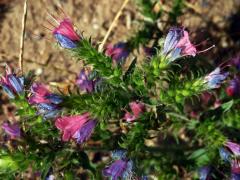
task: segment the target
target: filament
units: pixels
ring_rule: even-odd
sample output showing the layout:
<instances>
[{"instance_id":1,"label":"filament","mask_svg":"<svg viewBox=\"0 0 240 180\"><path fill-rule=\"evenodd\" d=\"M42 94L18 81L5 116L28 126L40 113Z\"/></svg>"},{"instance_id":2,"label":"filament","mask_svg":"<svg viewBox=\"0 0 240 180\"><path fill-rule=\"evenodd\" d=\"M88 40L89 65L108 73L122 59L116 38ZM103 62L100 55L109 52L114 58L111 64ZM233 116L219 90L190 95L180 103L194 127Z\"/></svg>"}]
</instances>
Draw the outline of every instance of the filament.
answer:
<instances>
[{"instance_id":1,"label":"filament","mask_svg":"<svg viewBox=\"0 0 240 180\"><path fill-rule=\"evenodd\" d=\"M211 49L215 47L215 45L212 45L212 46L204 50L196 52L199 53L197 54L203 53L210 50Z\"/></svg>"}]
</instances>

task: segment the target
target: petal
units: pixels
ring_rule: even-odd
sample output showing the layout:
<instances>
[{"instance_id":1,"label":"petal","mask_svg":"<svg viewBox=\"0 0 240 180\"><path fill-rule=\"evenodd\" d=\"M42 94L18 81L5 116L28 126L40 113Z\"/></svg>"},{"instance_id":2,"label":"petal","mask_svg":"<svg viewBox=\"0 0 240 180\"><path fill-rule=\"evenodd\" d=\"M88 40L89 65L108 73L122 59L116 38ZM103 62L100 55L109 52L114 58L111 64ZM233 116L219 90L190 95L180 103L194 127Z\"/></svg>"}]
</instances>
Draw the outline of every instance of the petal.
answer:
<instances>
[{"instance_id":1,"label":"petal","mask_svg":"<svg viewBox=\"0 0 240 180\"><path fill-rule=\"evenodd\" d=\"M22 93L23 91L23 87L22 83L19 78L18 78L14 75L10 75L9 74L8 79L11 85L17 94L18 93Z\"/></svg>"},{"instance_id":2,"label":"petal","mask_svg":"<svg viewBox=\"0 0 240 180\"><path fill-rule=\"evenodd\" d=\"M60 22L60 25L56 28L54 29L53 34L62 34L60 35L64 36L70 40L75 41L79 41L80 39L80 38L76 32L75 31L72 23L70 19L66 18L64 20Z\"/></svg>"},{"instance_id":3,"label":"petal","mask_svg":"<svg viewBox=\"0 0 240 180\"><path fill-rule=\"evenodd\" d=\"M76 43L70 39L60 34L54 34L54 35L61 47L68 49L72 49L77 47Z\"/></svg>"},{"instance_id":4,"label":"petal","mask_svg":"<svg viewBox=\"0 0 240 180\"><path fill-rule=\"evenodd\" d=\"M2 87L5 93L8 93L6 94L10 97L8 98L14 99L15 97L14 93L13 92L8 86L4 85L2 85Z\"/></svg>"}]
</instances>

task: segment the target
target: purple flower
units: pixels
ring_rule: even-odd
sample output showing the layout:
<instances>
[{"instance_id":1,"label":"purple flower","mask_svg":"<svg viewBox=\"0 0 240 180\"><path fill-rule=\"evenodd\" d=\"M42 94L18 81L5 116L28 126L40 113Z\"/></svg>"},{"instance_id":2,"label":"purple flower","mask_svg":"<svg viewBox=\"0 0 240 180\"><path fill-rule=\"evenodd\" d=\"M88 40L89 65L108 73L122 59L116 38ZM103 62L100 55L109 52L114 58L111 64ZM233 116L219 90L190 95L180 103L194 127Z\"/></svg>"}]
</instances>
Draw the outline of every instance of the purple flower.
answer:
<instances>
[{"instance_id":1,"label":"purple flower","mask_svg":"<svg viewBox=\"0 0 240 180\"><path fill-rule=\"evenodd\" d=\"M208 180L208 179L210 175L211 167L209 166L205 166L199 169L199 179L202 180Z\"/></svg>"},{"instance_id":2,"label":"purple flower","mask_svg":"<svg viewBox=\"0 0 240 180\"><path fill-rule=\"evenodd\" d=\"M117 64L120 63L127 58L130 52L129 51L127 47L127 44L122 42L120 42L114 45L110 44L109 44L106 49L105 54L113 59Z\"/></svg>"},{"instance_id":3,"label":"purple flower","mask_svg":"<svg viewBox=\"0 0 240 180\"><path fill-rule=\"evenodd\" d=\"M239 55L235 57L231 60L231 64L234 65L240 72L240 56Z\"/></svg>"},{"instance_id":4,"label":"purple flower","mask_svg":"<svg viewBox=\"0 0 240 180\"><path fill-rule=\"evenodd\" d=\"M58 22L59 25L53 30L53 34L60 34L65 37L69 39L69 40L76 41L80 41L81 39L81 38L76 32L74 29L74 27L72 22L69 18L65 18L59 21Z\"/></svg>"},{"instance_id":5,"label":"purple flower","mask_svg":"<svg viewBox=\"0 0 240 180\"><path fill-rule=\"evenodd\" d=\"M240 156L240 145L236 143L234 143L230 141L229 141L225 143L225 147L226 147L236 156Z\"/></svg>"},{"instance_id":6,"label":"purple flower","mask_svg":"<svg viewBox=\"0 0 240 180\"><path fill-rule=\"evenodd\" d=\"M139 118L141 114L145 111L145 106L144 104L140 102L134 102L136 101L129 103L131 111L133 112L131 113L127 111L124 116L124 119L129 122L133 122L134 121L138 118Z\"/></svg>"},{"instance_id":7,"label":"purple flower","mask_svg":"<svg viewBox=\"0 0 240 180\"><path fill-rule=\"evenodd\" d=\"M88 140L90 137L96 125L96 120L90 120L85 123L84 124L73 136L73 139L74 137L77 141L77 142L81 144L82 143Z\"/></svg>"},{"instance_id":8,"label":"purple flower","mask_svg":"<svg viewBox=\"0 0 240 180\"><path fill-rule=\"evenodd\" d=\"M53 34L56 39L62 47L68 49L72 49L77 47L77 42L81 40L80 36L78 35L74 29L73 25L70 19L68 18L64 18L63 20L59 21L58 22L59 25L53 30Z\"/></svg>"},{"instance_id":9,"label":"purple flower","mask_svg":"<svg viewBox=\"0 0 240 180\"><path fill-rule=\"evenodd\" d=\"M205 76L204 80L207 85L208 90L209 89L212 89L220 87L220 84L223 83L221 82L225 80L228 75L228 73L221 73L221 71L219 67L216 68L216 69L206 76Z\"/></svg>"},{"instance_id":10,"label":"purple flower","mask_svg":"<svg viewBox=\"0 0 240 180\"><path fill-rule=\"evenodd\" d=\"M47 99L52 103L54 104L58 104L62 103L63 100L62 99L59 95L51 93L52 94L47 95L46 98Z\"/></svg>"},{"instance_id":11,"label":"purple flower","mask_svg":"<svg viewBox=\"0 0 240 180\"><path fill-rule=\"evenodd\" d=\"M16 138L21 136L19 125L15 123L15 124L4 123L3 122L2 127L7 134L10 135L11 138Z\"/></svg>"},{"instance_id":12,"label":"purple flower","mask_svg":"<svg viewBox=\"0 0 240 180\"><path fill-rule=\"evenodd\" d=\"M60 34L56 33L57 34L54 34L55 39L57 40L61 47L65 48L66 49L72 49L77 47L77 44L73 41L66 37Z\"/></svg>"},{"instance_id":13,"label":"purple flower","mask_svg":"<svg viewBox=\"0 0 240 180\"><path fill-rule=\"evenodd\" d=\"M226 92L228 96L235 96L240 94L240 82L239 78L234 78L234 79L230 81L229 85L226 89Z\"/></svg>"},{"instance_id":14,"label":"purple flower","mask_svg":"<svg viewBox=\"0 0 240 180\"><path fill-rule=\"evenodd\" d=\"M189 35L187 31L182 28L171 28L168 33L165 40L162 53L168 57L169 61L169 63L181 57L188 56L195 56L197 53L196 47L191 43L189 39Z\"/></svg>"},{"instance_id":15,"label":"purple flower","mask_svg":"<svg viewBox=\"0 0 240 180\"><path fill-rule=\"evenodd\" d=\"M109 177L111 177L111 179L116 180L119 178L125 179L129 179L133 174L133 161L126 158L127 152L124 150L114 150L111 155L115 160L112 164L106 167L103 171L103 175Z\"/></svg>"},{"instance_id":16,"label":"purple flower","mask_svg":"<svg viewBox=\"0 0 240 180\"><path fill-rule=\"evenodd\" d=\"M231 176L231 180L240 180L240 174L238 173L239 174L235 173L232 173Z\"/></svg>"},{"instance_id":17,"label":"purple flower","mask_svg":"<svg viewBox=\"0 0 240 180\"><path fill-rule=\"evenodd\" d=\"M231 153L227 150L225 148L221 148L220 147L219 152L221 159L222 159L227 162L230 162L231 158Z\"/></svg>"},{"instance_id":18,"label":"purple flower","mask_svg":"<svg viewBox=\"0 0 240 180\"><path fill-rule=\"evenodd\" d=\"M90 72L86 69L82 69L80 73L77 78L76 83L82 91L87 92L89 93L94 91L95 85L96 84L98 80L94 80L90 78L91 72Z\"/></svg>"},{"instance_id":19,"label":"purple flower","mask_svg":"<svg viewBox=\"0 0 240 180\"><path fill-rule=\"evenodd\" d=\"M230 142L232 141L227 141L224 146L227 148L224 152L221 157L225 160L225 159L230 162L231 166L231 173L234 174L240 174L240 162L238 158L239 158L240 152L240 145L236 143ZM230 154L231 152L231 156L229 155L227 151L229 151Z\"/></svg>"},{"instance_id":20,"label":"purple flower","mask_svg":"<svg viewBox=\"0 0 240 180\"><path fill-rule=\"evenodd\" d=\"M32 83L31 89L31 93L32 93L28 100L30 104L48 103L50 103L50 100L46 98L46 97L50 95L50 91L48 90L47 86L43 85L45 84L39 83L34 83L33 85Z\"/></svg>"},{"instance_id":21,"label":"purple flower","mask_svg":"<svg viewBox=\"0 0 240 180\"><path fill-rule=\"evenodd\" d=\"M9 98L15 98L16 95L19 95L23 93L24 91L24 78L22 77L17 77L16 74L13 73L9 66L6 66L5 76L1 76L0 79L0 86L2 86L3 90L8 94Z\"/></svg>"},{"instance_id":22,"label":"purple flower","mask_svg":"<svg viewBox=\"0 0 240 180\"><path fill-rule=\"evenodd\" d=\"M142 180L148 180L148 177L147 176L143 176L139 179Z\"/></svg>"},{"instance_id":23,"label":"purple flower","mask_svg":"<svg viewBox=\"0 0 240 180\"><path fill-rule=\"evenodd\" d=\"M31 95L29 98L29 103L36 106L39 115L43 115L44 119L46 119L53 118L57 116L59 112L59 110L58 103L59 105L62 101L62 99L59 95L51 93L45 85L41 83L34 83L31 88Z\"/></svg>"},{"instance_id":24,"label":"purple flower","mask_svg":"<svg viewBox=\"0 0 240 180\"><path fill-rule=\"evenodd\" d=\"M37 113L38 115L42 115L44 119L48 119L55 118L59 113L60 112L58 106L54 104L40 103L36 105L37 111L38 111Z\"/></svg>"},{"instance_id":25,"label":"purple flower","mask_svg":"<svg viewBox=\"0 0 240 180\"><path fill-rule=\"evenodd\" d=\"M114 180L118 180L118 178L127 179L131 177L132 175L133 166L133 162L130 160L119 159L119 160L114 161L111 165L107 166L103 171L103 175L107 177L109 177Z\"/></svg>"},{"instance_id":26,"label":"purple flower","mask_svg":"<svg viewBox=\"0 0 240 180\"><path fill-rule=\"evenodd\" d=\"M53 175L48 175L50 176L46 177L46 180L54 180L55 178L55 176Z\"/></svg>"},{"instance_id":27,"label":"purple flower","mask_svg":"<svg viewBox=\"0 0 240 180\"><path fill-rule=\"evenodd\" d=\"M77 140L78 143L82 143L88 140L90 137L96 125L96 121L95 120L91 120L90 117L89 113L86 113L82 115L66 116L62 117L58 117L55 122L55 126L60 130L63 132L62 140L64 141L68 141L72 138Z\"/></svg>"}]
</instances>

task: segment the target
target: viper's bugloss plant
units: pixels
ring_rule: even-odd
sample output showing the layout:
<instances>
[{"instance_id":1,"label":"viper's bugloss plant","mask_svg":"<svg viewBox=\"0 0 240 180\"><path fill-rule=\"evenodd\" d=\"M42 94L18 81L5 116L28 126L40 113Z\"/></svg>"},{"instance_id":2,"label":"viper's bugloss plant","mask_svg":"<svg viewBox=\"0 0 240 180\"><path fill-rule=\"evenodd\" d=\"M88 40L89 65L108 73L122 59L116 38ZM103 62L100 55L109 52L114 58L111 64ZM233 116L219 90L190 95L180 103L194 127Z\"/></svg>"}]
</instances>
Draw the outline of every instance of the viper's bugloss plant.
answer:
<instances>
[{"instance_id":1,"label":"viper's bugloss plant","mask_svg":"<svg viewBox=\"0 0 240 180\"><path fill-rule=\"evenodd\" d=\"M240 152L239 123L240 116L239 105L239 58L235 58L225 65L215 65L208 69L203 69L197 62L205 63L206 59L197 57L200 52L192 42L190 35L186 29L175 25L167 26L160 31L156 24L162 13L161 9L156 12L151 9L163 2L142 0L138 2L141 12L145 18L143 28L127 41L108 45L101 52L93 40L82 35L74 25L71 19L65 15L57 18L51 14L55 24L50 33L62 51L67 50L77 61L83 61L84 67L79 67L79 71L72 89L67 92L54 91L48 86L36 81L29 73L19 77L7 65L5 74L0 78L0 85L9 97L16 108L16 119L3 123L2 127L5 136L11 138L2 138L0 157L0 175L11 179L24 173L29 169L35 174L39 174L42 179L81 179L84 174L84 179L100 179L107 178L115 180L120 179L183 179L190 174L193 179L237 179L240 175L239 156ZM173 4L172 10L177 10L176 14L172 11L169 17L170 22L176 22L177 15L181 15L184 1L176 0ZM143 45L145 54L134 50Z\"/></svg>"}]
</instances>

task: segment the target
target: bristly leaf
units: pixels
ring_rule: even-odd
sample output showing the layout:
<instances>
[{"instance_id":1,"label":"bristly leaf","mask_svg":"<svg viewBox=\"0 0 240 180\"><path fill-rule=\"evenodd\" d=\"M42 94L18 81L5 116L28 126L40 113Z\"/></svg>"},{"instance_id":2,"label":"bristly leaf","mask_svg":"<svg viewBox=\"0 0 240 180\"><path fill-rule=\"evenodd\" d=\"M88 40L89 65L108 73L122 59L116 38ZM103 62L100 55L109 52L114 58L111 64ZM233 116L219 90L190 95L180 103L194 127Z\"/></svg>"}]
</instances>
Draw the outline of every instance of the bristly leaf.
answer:
<instances>
[{"instance_id":1,"label":"bristly leaf","mask_svg":"<svg viewBox=\"0 0 240 180\"><path fill-rule=\"evenodd\" d=\"M128 78L129 80L129 78L134 71L134 70L136 66L137 60L138 59L134 58L131 63L124 75L123 77L123 81L126 81Z\"/></svg>"},{"instance_id":2,"label":"bristly leaf","mask_svg":"<svg viewBox=\"0 0 240 180\"><path fill-rule=\"evenodd\" d=\"M84 60L84 62L88 65L92 65L95 71L99 74L101 78L105 79L111 84L115 86L119 86L120 82L121 82L122 70L120 66L113 66L112 59L101 52L98 52L96 48L94 48L90 41L85 39L83 39L77 43L77 48L73 49L74 55L79 59Z\"/></svg>"}]
</instances>

